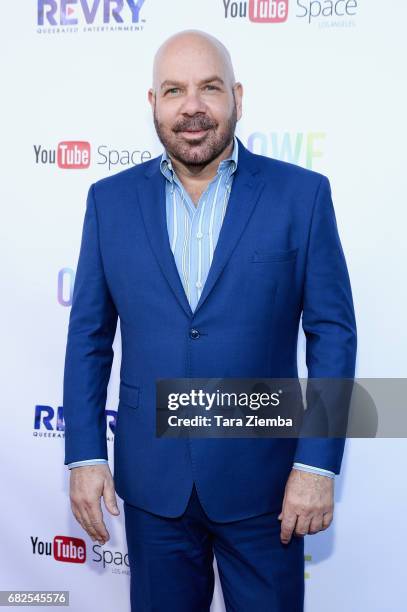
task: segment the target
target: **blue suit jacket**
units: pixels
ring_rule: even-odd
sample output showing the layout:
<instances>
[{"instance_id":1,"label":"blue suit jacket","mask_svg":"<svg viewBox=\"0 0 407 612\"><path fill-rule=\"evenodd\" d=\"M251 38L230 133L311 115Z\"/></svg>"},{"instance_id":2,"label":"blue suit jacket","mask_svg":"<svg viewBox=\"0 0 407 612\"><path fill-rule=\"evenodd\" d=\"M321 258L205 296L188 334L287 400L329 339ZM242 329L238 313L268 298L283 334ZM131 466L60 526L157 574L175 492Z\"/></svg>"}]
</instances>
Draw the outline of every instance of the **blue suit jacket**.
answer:
<instances>
[{"instance_id":1,"label":"blue suit jacket","mask_svg":"<svg viewBox=\"0 0 407 612\"><path fill-rule=\"evenodd\" d=\"M328 178L319 173L252 153L239 141L239 160L226 213L206 283L195 311L190 309L170 247L166 225L165 180L159 168L159 157L96 182L89 190L69 323L64 372L65 463L107 456L105 406L113 354L112 345L119 316L122 342L119 401L114 448L114 478L117 494L130 503L163 516L176 517L185 510L194 479L203 505L211 519L224 522L281 509L285 485L294 460L339 473L345 441L337 438L271 439L172 439L155 437L155 382L157 378L256 377L297 377L297 341L300 319L307 339L306 356L309 377L354 377L356 350L356 326L348 271L338 233ZM201 332L197 338L189 330Z\"/></svg>"}]
</instances>

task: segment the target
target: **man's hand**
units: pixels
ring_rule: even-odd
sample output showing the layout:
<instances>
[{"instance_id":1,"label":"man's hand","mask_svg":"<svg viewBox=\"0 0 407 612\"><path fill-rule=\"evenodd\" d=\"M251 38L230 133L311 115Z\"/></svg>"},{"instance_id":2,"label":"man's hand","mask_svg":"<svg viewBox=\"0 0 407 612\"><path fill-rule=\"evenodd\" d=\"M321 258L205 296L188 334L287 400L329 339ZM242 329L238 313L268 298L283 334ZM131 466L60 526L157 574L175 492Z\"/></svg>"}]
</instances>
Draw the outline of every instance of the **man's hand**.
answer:
<instances>
[{"instance_id":1,"label":"man's hand","mask_svg":"<svg viewBox=\"0 0 407 612\"><path fill-rule=\"evenodd\" d=\"M105 505L107 509L111 514L116 515L120 514L117 504L113 479L108 464L103 464L99 465L91 465L75 467L70 470L70 494L71 506L74 516L91 538L103 545L108 541L110 537L103 520L100 498L103 496Z\"/></svg>"},{"instance_id":2,"label":"man's hand","mask_svg":"<svg viewBox=\"0 0 407 612\"><path fill-rule=\"evenodd\" d=\"M278 518L281 522L281 541L285 544L290 542L294 529L297 536L303 536L307 534L313 534L326 529L331 523L333 518L334 498L333 500L334 479L329 477L300 470L293 468L287 481L282 510Z\"/></svg>"}]
</instances>

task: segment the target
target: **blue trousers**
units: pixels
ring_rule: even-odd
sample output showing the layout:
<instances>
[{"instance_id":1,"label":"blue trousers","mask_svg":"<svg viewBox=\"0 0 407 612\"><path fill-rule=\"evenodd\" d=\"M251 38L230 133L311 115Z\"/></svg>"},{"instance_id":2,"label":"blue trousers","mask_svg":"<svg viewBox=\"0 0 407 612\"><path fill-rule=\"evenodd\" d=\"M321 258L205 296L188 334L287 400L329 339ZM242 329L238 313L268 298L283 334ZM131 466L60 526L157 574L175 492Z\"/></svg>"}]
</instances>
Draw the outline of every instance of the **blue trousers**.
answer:
<instances>
[{"instance_id":1,"label":"blue trousers","mask_svg":"<svg viewBox=\"0 0 407 612\"><path fill-rule=\"evenodd\" d=\"M194 484L188 505L183 515L175 518L161 517L124 502L125 525L131 576L130 588L131 612L208 612L212 601L214 586L213 558L215 554L224 600L227 612L303 612L304 598L304 539L293 535L289 544L282 544L280 540L280 524L278 511L227 523L215 522L209 519L202 507Z\"/></svg>"}]
</instances>

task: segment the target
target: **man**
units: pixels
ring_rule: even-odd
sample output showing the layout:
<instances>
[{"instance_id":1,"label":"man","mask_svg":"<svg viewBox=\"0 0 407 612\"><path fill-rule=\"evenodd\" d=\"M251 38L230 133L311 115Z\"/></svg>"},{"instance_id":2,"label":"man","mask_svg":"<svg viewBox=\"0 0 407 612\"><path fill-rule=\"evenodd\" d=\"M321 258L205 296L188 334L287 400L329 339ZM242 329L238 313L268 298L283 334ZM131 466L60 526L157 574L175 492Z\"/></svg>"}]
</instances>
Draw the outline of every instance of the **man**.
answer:
<instances>
[{"instance_id":1,"label":"man","mask_svg":"<svg viewBox=\"0 0 407 612\"><path fill-rule=\"evenodd\" d=\"M72 512L92 539L104 543L109 539L100 504L101 495L110 514L119 515L114 490L123 498L131 574L131 610L189 611L209 609L213 591L213 558L215 554L227 610L245 611L297 612L303 609L304 587L303 536L327 529L333 518L334 475L339 473L345 441L338 438L202 439L169 439L155 437L156 380L162 378L233 377L297 377L297 340L300 317L307 341L306 356L309 378L355 376L356 327L348 272L337 229L328 178L318 173L249 152L233 133L242 113L242 84L236 81L229 52L217 39L196 29L177 33L163 43L155 56L152 87L148 93L156 130L165 150L161 156L93 184L89 191L69 325L64 380L66 463L71 469L70 492ZM120 396L115 436L113 481L107 462L105 402L113 355L112 346L119 316L122 341Z\"/></svg>"}]
</instances>

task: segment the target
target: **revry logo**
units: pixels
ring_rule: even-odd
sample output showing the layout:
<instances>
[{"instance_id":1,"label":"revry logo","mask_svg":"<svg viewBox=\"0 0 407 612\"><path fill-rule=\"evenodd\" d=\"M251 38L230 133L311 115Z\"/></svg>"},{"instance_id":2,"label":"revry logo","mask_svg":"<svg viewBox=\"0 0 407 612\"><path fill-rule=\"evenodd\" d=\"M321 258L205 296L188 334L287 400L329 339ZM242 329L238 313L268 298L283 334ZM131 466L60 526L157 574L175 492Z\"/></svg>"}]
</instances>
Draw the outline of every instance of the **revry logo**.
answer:
<instances>
[{"instance_id":1,"label":"revry logo","mask_svg":"<svg viewBox=\"0 0 407 612\"><path fill-rule=\"evenodd\" d=\"M45 430L49 432L55 431L60 432L65 432L65 425L63 407L59 406L55 415L55 411L51 406L41 405L35 405L34 426L34 431ZM113 434L115 433L116 420L117 416L117 410L104 409L108 427Z\"/></svg>"},{"instance_id":2,"label":"revry logo","mask_svg":"<svg viewBox=\"0 0 407 612\"><path fill-rule=\"evenodd\" d=\"M63 414L63 407L61 406L58 407L56 417L55 428L53 422L55 415L55 411L51 406L41 405L35 405L34 430L40 430L42 425L46 430L51 431L65 431L65 426Z\"/></svg>"},{"instance_id":3,"label":"revry logo","mask_svg":"<svg viewBox=\"0 0 407 612\"><path fill-rule=\"evenodd\" d=\"M98 15L102 14L103 23L108 24L113 20L117 23L124 23L125 20L122 15L123 9L126 17L126 22L131 15L131 23L138 23L140 10L143 5L145 0L104 0L38 0L37 24L42 27L45 23L50 26L73 26L84 21L89 25L94 23ZM76 7L79 7L80 15L77 15Z\"/></svg>"},{"instance_id":4,"label":"revry logo","mask_svg":"<svg viewBox=\"0 0 407 612\"><path fill-rule=\"evenodd\" d=\"M91 156L90 153L90 143L85 141L63 141L58 144L57 153L57 166L64 169L78 169L89 168Z\"/></svg>"}]
</instances>

